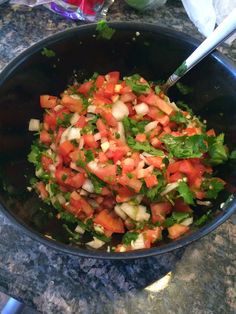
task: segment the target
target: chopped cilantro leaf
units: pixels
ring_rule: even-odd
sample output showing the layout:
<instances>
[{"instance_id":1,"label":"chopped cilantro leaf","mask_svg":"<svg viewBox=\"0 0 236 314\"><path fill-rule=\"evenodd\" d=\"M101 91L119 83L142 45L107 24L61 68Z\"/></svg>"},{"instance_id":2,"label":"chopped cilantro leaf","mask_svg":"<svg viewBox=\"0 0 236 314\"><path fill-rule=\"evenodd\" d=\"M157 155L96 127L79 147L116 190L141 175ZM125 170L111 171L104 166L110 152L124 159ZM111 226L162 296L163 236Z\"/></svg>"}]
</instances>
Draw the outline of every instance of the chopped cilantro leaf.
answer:
<instances>
[{"instance_id":1,"label":"chopped cilantro leaf","mask_svg":"<svg viewBox=\"0 0 236 314\"><path fill-rule=\"evenodd\" d=\"M91 150L87 150L83 153L85 153L86 161L86 162L90 162L90 161L94 160L94 155L92 151Z\"/></svg>"},{"instance_id":2,"label":"chopped cilantro leaf","mask_svg":"<svg viewBox=\"0 0 236 314\"><path fill-rule=\"evenodd\" d=\"M184 115L179 111L176 111L175 115L174 115L170 117L170 121L171 121L181 124L187 124L188 122L188 121Z\"/></svg>"},{"instance_id":3,"label":"chopped cilantro leaf","mask_svg":"<svg viewBox=\"0 0 236 314\"><path fill-rule=\"evenodd\" d=\"M134 174L130 173L125 174L127 175L127 177L131 179L132 177L133 179L133 175Z\"/></svg>"},{"instance_id":4,"label":"chopped cilantro leaf","mask_svg":"<svg viewBox=\"0 0 236 314\"><path fill-rule=\"evenodd\" d=\"M138 151L142 151L152 154L150 155L159 156L164 156L164 154L162 150L156 149L150 145L147 141L142 143L138 142L135 141L133 137L128 136L127 141L128 145L133 149Z\"/></svg>"},{"instance_id":5,"label":"chopped cilantro leaf","mask_svg":"<svg viewBox=\"0 0 236 314\"><path fill-rule=\"evenodd\" d=\"M228 152L226 147L224 144L224 135L223 133L215 137L211 137L213 136L208 137L208 142L210 159L209 160L210 164L214 165L218 165L223 163L228 160Z\"/></svg>"},{"instance_id":6,"label":"chopped cilantro leaf","mask_svg":"<svg viewBox=\"0 0 236 314\"><path fill-rule=\"evenodd\" d=\"M83 168L85 168L86 164L83 160L79 159L76 161L76 166Z\"/></svg>"},{"instance_id":7,"label":"chopped cilantro leaf","mask_svg":"<svg viewBox=\"0 0 236 314\"><path fill-rule=\"evenodd\" d=\"M130 245L132 241L136 241L138 237L139 234L136 232L127 232L123 237L122 239L122 243L126 245Z\"/></svg>"},{"instance_id":8,"label":"chopped cilantro leaf","mask_svg":"<svg viewBox=\"0 0 236 314\"><path fill-rule=\"evenodd\" d=\"M71 123L70 122L71 118L73 114L71 113L63 113L63 118L58 117L56 120L57 125L65 128L69 127Z\"/></svg>"},{"instance_id":9,"label":"chopped cilantro leaf","mask_svg":"<svg viewBox=\"0 0 236 314\"><path fill-rule=\"evenodd\" d=\"M191 217L191 213L185 212L173 212L172 215L173 219L175 220L177 224L181 223L181 222L190 217Z\"/></svg>"},{"instance_id":10,"label":"chopped cilantro leaf","mask_svg":"<svg viewBox=\"0 0 236 314\"><path fill-rule=\"evenodd\" d=\"M150 90L150 85L148 83L144 83L140 82L141 75L135 74L125 79L126 84L131 87L132 91L133 91L137 93L148 93Z\"/></svg>"},{"instance_id":11,"label":"chopped cilantro leaf","mask_svg":"<svg viewBox=\"0 0 236 314\"><path fill-rule=\"evenodd\" d=\"M178 187L178 191L181 197L184 199L185 203L190 204L194 204L194 198L193 198L194 196L186 182L180 181Z\"/></svg>"},{"instance_id":12,"label":"chopped cilantro leaf","mask_svg":"<svg viewBox=\"0 0 236 314\"><path fill-rule=\"evenodd\" d=\"M212 199L216 199L218 195L218 193L224 189L224 185L223 182L216 178L211 178L213 179L205 179L202 184L202 188L204 189L206 196L206 198Z\"/></svg>"},{"instance_id":13,"label":"chopped cilantro leaf","mask_svg":"<svg viewBox=\"0 0 236 314\"><path fill-rule=\"evenodd\" d=\"M181 94L186 95L192 92L193 92L193 88L190 87L180 82L178 82L177 81L176 86L180 92Z\"/></svg>"},{"instance_id":14,"label":"chopped cilantro leaf","mask_svg":"<svg viewBox=\"0 0 236 314\"><path fill-rule=\"evenodd\" d=\"M161 87L158 85L156 85L155 88L155 93L158 94L161 92Z\"/></svg>"},{"instance_id":15,"label":"chopped cilantro leaf","mask_svg":"<svg viewBox=\"0 0 236 314\"><path fill-rule=\"evenodd\" d=\"M100 240L104 242L106 242L106 243L111 241L111 238L104 235L105 234L100 234L96 232L92 231L93 236Z\"/></svg>"},{"instance_id":16,"label":"chopped cilantro leaf","mask_svg":"<svg viewBox=\"0 0 236 314\"><path fill-rule=\"evenodd\" d=\"M100 37L104 39L110 40L114 34L115 33L115 29L112 28L108 26L107 22L104 20L99 20L101 21L97 22L96 30L99 34L99 38Z\"/></svg>"},{"instance_id":17,"label":"chopped cilantro leaf","mask_svg":"<svg viewBox=\"0 0 236 314\"><path fill-rule=\"evenodd\" d=\"M236 160L236 150L235 150L231 152L229 158L230 159L234 160L235 158Z\"/></svg>"},{"instance_id":18,"label":"chopped cilantro leaf","mask_svg":"<svg viewBox=\"0 0 236 314\"><path fill-rule=\"evenodd\" d=\"M67 179L67 176L68 178L67 174L63 174L61 178L63 182L64 181Z\"/></svg>"},{"instance_id":19,"label":"chopped cilantro leaf","mask_svg":"<svg viewBox=\"0 0 236 314\"><path fill-rule=\"evenodd\" d=\"M193 112L191 108L186 104L182 101L177 101L176 104L179 108L186 111L191 115L193 115Z\"/></svg>"},{"instance_id":20,"label":"chopped cilantro leaf","mask_svg":"<svg viewBox=\"0 0 236 314\"><path fill-rule=\"evenodd\" d=\"M193 223L195 224L193 225L197 226L201 226L205 224L208 220L212 218L212 214L211 211L208 211L207 213L203 215Z\"/></svg>"},{"instance_id":21,"label":"chopped cilantro leaf","mask_svg":"<svg viewBox=\"0 0 236 314\"><path fill-rule=\"evenodd\" d=\"M207 152L207 147L205 143L205 136L201 134L199 134L191 136L179 136L177 137L169 134L165 134L161 139L164 143L169 152L175 157L180 158L197 158L202 157L203 153Z\"/></svg>"},{"instance_id":22,"label":"chopped cilantro leaf","mask_svg":"<svg viewBox=\"0 0 236 314\"><path fill-rule=\"evenodd\" d=\"M42 55L50 58L51 57L55 57L56 55L56 54L53 50L49 49L48 50L45 46L41 52Z\"/></svg>"},{"instance_id":23,"label":"chopped cilantro leaf","mask_svg":"<svg viewBox=\"0 0 236 314\"><path fill-rule=\"evenodd\" d=\"M100 179L93 174L92 173L88 173L88 176L90 180L91 180L94 187L94 190L96 194L101 194L102 190L102 189L105 185L105 183Z\"/></svg>"}]
</instances>

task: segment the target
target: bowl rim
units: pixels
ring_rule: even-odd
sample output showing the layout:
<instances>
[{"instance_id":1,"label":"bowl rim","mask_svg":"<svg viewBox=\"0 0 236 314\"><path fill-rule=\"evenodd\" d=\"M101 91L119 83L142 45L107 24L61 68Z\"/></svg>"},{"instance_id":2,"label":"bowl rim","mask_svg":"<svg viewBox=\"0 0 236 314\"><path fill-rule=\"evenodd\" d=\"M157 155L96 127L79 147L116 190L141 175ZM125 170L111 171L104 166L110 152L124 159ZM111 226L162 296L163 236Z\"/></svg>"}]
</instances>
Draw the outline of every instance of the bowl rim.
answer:
<instances>
[{"instance_id":1,"label":"bowl rim","mask_svg":"<svg viewBox=\"0 0 236 314\"><path fill-rule=\"evenodd\" d=\"M216 217L212 221L191 234L159 247L155 247L148 249L124 252L122 253L108 252L97 250L82 249L78 247L74 247L51 239L44 236L29 226L9 211L0 203L0 211L14 224L28 236L32 239L37 241L42 244L62 253L75 255L81 257L116 260L142 258L146 257L155 256L173 251L186 246L210 233L228 219L236 209L236 199L233 197L225 209ZM96 26L96 23L90 23L67 29L46 37L29 47L14 58L4 67L0 73L0 87L9 76L14 72L17 67L23 63L36 52L37 52L45 46L53 44L66 38L71 35L78 34L83 31L88 31L95 30ZM129 30L162 33L166 36L179 38L181 41L186 42L196 48L200 43L200 41L182 32L148 23L130 22L118 21L120 22L108 22L108 25L118 30ZM220 63L236 78L236 68L233 62L225 56L216 51L210 54L210 57L216 60Z\"/></svg>"}]
</instances>

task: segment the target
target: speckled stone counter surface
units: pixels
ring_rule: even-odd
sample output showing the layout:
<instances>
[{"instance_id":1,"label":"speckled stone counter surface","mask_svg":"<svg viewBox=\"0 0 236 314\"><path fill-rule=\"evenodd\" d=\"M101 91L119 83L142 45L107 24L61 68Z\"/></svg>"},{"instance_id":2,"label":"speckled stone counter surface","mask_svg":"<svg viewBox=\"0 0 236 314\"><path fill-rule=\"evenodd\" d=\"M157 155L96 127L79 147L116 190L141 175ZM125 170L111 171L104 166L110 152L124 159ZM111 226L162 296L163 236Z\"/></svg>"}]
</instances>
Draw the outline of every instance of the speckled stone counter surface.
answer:
<instances>
[{"instance_id":1,"label":"speckled stone counter surface","mask_svg":"<svg viewBox=\"0 0 236 314\"><path fill-rule=\"evenodd\" d=\"M25 235L8 220L0 214L0 290L22 301L43 313L100 313L155 313L159 314L172 313L198 313L205 313L209 314L224 313L236 313L236 261L235 257L236 247L236 215L232 217L214 232L197 242L184 249L158 257L127 261L106 261L80 258L59 253L38 243ZM66 20L43 7L38 7L32 10L15 8L6 3L0 6L0 70L13 58L32 44L49 35L68 28L77 26L82 22L77 22ZM138 13L130 8L121 1L116 1L109 11L108 16L110 20L135 20L151 22L185 32L199 38L202 38L188 19L179 1L169 1L165 7L148 11L144 13ZM236 61L236 43L230 48L220 48L223 52Z\"/></svg>"}]
</instances>

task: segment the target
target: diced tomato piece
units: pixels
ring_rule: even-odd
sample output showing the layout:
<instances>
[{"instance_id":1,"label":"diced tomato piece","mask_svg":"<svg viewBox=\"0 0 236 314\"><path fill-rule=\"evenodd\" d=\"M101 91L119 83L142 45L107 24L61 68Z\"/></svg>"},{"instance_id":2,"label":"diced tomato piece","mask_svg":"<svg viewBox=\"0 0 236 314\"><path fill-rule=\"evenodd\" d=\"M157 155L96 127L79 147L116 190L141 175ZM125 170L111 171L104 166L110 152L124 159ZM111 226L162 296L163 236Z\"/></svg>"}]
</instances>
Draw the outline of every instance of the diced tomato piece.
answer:
<instances>
[{"instance_id":1,"label":"diced tomato piece","mask_svg":"<svg viewBox=\"0 0 236 314\"><path fill-rule=\"evenodd\" d=\"M162 157L154 156L150 156L146 157L146 159L149 165L153 165L156 168L160 169L162 164Z\"/></svg>"},{"instance_id":2,"label":"diced tomato piece","mask_svg":"<svg viewBox=\"0 0 236 314\"><path fill-rule=\"evenodd\" d=\"M99 213L94 219L94 223L101 225L106 229L111 231L115 233L123 233L125 232L124 225L123 221L118 217L114 215L113 217L108 211L104 209L104 210Z\"/></svg>"},{"instance_id":3,"label":"diced tomato piece","mask_svg":"<svg viewBox=\"0 0 236 314\"><path fill-rule=\"evenodd\" d=\"M70 199L70 204L76 209L78 213L81 211L85 213L87 217L91 217L92 216L94 211L90 204L81 196L76 192L74 190L71 194ZM74 214L76 214L75 212Z\"/></svg>"},{"instance_id":4,"label":"diced tomato piece","mask_svg":"<svg viewBox=\"0 0 236 314\"><path fill-rule=\"evenodd\" d=\"M111 210L113 209L116 204L115 199L114 197L110 196L111 194L110 195L105 197L103 202L102 204L103 208L105 208Z\"/></svg>"},{"instance_id":5,"label":"diced tomato piece","mask_svg":"<svg viewBox=\"0 0 236 314\"><path fill-rule=\"evenodd\" d=\"M55 140L54 140L56 145L58 145L61 139L61 137L63 133L65 130L65 128L59 127L58 131L57 132Z\"/></svg>"},{"instance_id":6,"label":"diced tomato piece","mask_svg":"<svg viewBox=\"0 0 236 314\"><path fill-rule=\"evenodd\" d=\"M117 84L120 78L120 73L117 71L112 71L114 72L109 72L106 77L108 82L115 84Z\"/></svg>"},{"instance_id":7,"label":"diced tomato piece","mask_svg":"<svg viewBox=\"0 0 236 314\"><path fill-rule=\"evenodd\" d=\"M155 175L151 175L149 176L144 178L145 182L147 187L150 188L158 184L158 181L156 176Z\"/></svg>"},{"instance_id":8,"label":"diced tomato piece","mask_svg":"<svg viewBox=\"0 0 236 314\"><path fill-rule=\"evenodd\" d=\"M103 119L98 119L96 123L98 130L102 138L103 137L107 137L108 133L108 130L106 126L102 120Z\"/></svg>"},{"instance_id":9,"label":"diced tomato piece","mask_svg":"<svg viewBox=\"0 0 236 314\"><path fill-rule=\"evenodd\" d=\"M137 113L136 112L132 103L126 103L126 105L128 108L129 112L129 116L133 116Z\"/></svg>"},{"instance_id":10,"label":"diced tomato piece","mask_svg":"<svg viewBox=\"0 0 236 314\"><path fill-rule=\"evenodd\" d=\"M139 193L140 190L142 186L142 182L139 180L135 178L128 178L127 175L122 175L122 176L118 178L118 181L121 185L130 187L131 188L137 193Z\"/></svg>"},{"instance_id":11,"label":"diced tomato piece","mask_svg":"<svg viewBox=\"0 0 236 314\"><path fill-rule=\"evenodd\" d=\"M90 163L89 162L87 166L92 173L93 173L99 178L105 182L109 184L113 184L116 183L116 169L117 169L116 165L108 165L104 167L99 167L101 166L94 167L94 165Z\"/></svg>"},{"instance_id":12,"label":"diced tomato piece","mask_svg":"<svg viewBox=\"0 0 236 314\"><path fill-rule=\"evenodd\" d=\"M105 96L98 93L97 92L94 96L93 101L92 101L95 106L101 107L107 104L111 104L112 102L109 98L105 97Z\"/></svg>"},{"instance_id":13,"label":"diced tomato piece","mask_svg":"<svg viewBox=\"0 0 236 314\"><path fill-rule=\"evenodd\" d=\"M159 96L155 96L158 98L156 98L156 102L155 105L162 111L168 115L171 115L172 114L174 110L170 104L169 104L161 98Z\"/></svg>"},{"instance_id":14,"label":"diced tomato piece","mask_svg":"<svg viewBox=\"0 0 236 314\"><path fill-rule=\"evenodd\" d=\"M205 192L201 191L195 191L196 198L200 200L204 199L206 197Z\"/></svg>"},{"instance_id":15,"label":"diced tomato piece","mask_svg":"<svg viewBox=\"0 0 236 314\"><path fill-rule=\"evenodd\" d=\"M85 156L83 151L78 149L78 148L76 149L69 154L69 156L73 162L78 162L76 161L80 160L84 162L85 162Z\"/></svg>"},{"instance_id":16,"label":"diced tomato piece","mask_svg":"<svg viewBox=\"0 0 236 314\"><path fill-rule=\"evenodd\" d=\"M57 102L57 97L48 95L40 95L40 106L43 108L48 108L46 109L53 108L56 106Z\"/></svg>"},{"instance_id":17,"label":"diced tomato piece","mask_svg":"<svg viewBox=\"0 0 236 314\"><path fill-rule=\"evenodd\" d=\"M86 125L87 124L86 119L84 115L81 115L78 120L76 124L75 125L75 126L80 128L84 128Z\"/></svg>"},{"instance_id":18,"label":"diced tomato piece","mask_svg":"<svg viewBox=\"0 0 236 314\"><path fill-rule=\"evenodd\" d=\"M156 119L160 116L159 112L160 114L160 110L157 108L153 106L149 106L149 112L147 114L148 118L149 117L153 120L158 120Z\"/></svg>"},{"instance_id":19,"label":"diced tomato piece","mask_svg":"<svg viewBox=\"0 0 236 314\"><path fill-rule=\"evenodd\" d=\"M79 86L78 91L80 93L84 95L87 95L91 88L92 88L93 83L92 81L88 81L84 83Z\"/></svg>"},{"instance_id":20,"label":"diced tomato piece","mask_svg":"<svg viewBox=\"0 0 236 314\"><path fill-rule=\"evenodd\" d=\"M135 166L135 161L131 158L127 158L123 160L121 164L122 170L123 173L127 173L133 171Z\"/></svg>"},{"instance_id":21,"label":"diced tomato piece","mask_svg":"<svg viewBox=\"0 0 236 314\"><path fill-rule=\"evenodd\" d=\"M81 98L76 98L76 99L68 95L64 94L62 97L61 101L63 105L67 108L72 112L76 112L81 113L83 110L83 102Z\"/></svg>"},{"instance_id":22,"label":"diced tomato piece","mask_svg":"<svg viewBox=\"0 0 236 314\"><path fill-rule=\"evenodd\" d=\"M42 165L44 170L48 171L49 170L49 166L53 164L53 160L50 158L44 155L42 155L41 160Z\"/></svg>"},{"instance_id":23,"label":"diced tomato piece","mask_svg":"<svg viewBox=\"0 0 236 314\"><path fill-rule=\"evenodd\" d=\"M157 138L152 138L151 141L150 140L152 146L156 148L160 148L162 144L162 142Z\"/></svg>"},{"instance_id":24,"label":"diced tomato piece","mask_svg":"<svg viewBox=\"0 0 236 314\"><path fill-rule=\"evenodd\" d=\"M56 128L57 123L56 122L56 115L54 113L50 112L50 114L45 114L44 117L44 122L48 127L48 129L55 130Z\"/></svg>"},{"instance_id":25,"label":"diced tomato piece","mask_svg":"<svg viewBox=\"0 0 236 314\"><path fill-rule=\"evenodd\" d=\"M155 227L157 228L146 230L145 230L143 234L144 234L145 244L145 248L150 248L152 243L153 244L156 241L161 238L162 234L162 229L159 227Z\"/></svg>"},{"instance_id":26,"label":"diced tomato piece","mask_svg":"<svg viewBox=\"0 0 236 314\"><path fill-rule=\"evenodd\" d=\"M163 129L166 134L170 134L171 132L171 130L169 126L165 126Z\"/></svg>"},{"instance_id":27,"label":"diced tomato piece","mask_svg":"<svg viewBox=\"0 0 236 314\"><path fill-rule=\"evenodd\" d=\"M108 159L105 153L103 152L99 152L98 157L99 159L99 163L105 163L109 160Z\"/></svg>"},{"instance_id":28,"label":"diced tomato piece","mask_svg":"<svg viewBox=\"0 0 236 314\"><path fill-rule=\"evenodd\" d=\"M114 84L110 82L108 82L105 86L103 90L104 95L107 97L112 97L110 96L114 95L115 91L115 84Z\"/></svg>"},{"instance_id":29,"label":"diced tomato piece","mask_svg":"<svg viewBox=\"0 0 236 314\"><path fill-rule=\"evenodd\" d=\"M159 134L161 130L161 126L157 125L157 127L151 131L150 135L150 139L152 139L158 135L159 135Z\"/></svg>"},{"instance_id":30,"label":"diced tomato piece","mask_svg":"<svg viewBox=\"0 0 236 314\"><path fill-rule=\"evenodd\" d=\"M211 136L215 137L216 135L216 134L214 129L210 129L205 133L209 136Z\"/></svg>"},{"instance_id":31,"label":"diced tomato piece","mask_svg":"<svg viewBox=\"0 0 236 314\"><path fill-rule=\"evenodd\" d=\"M70 169L66 168L62 167L64 168L59 167L61 168L57 168L55 172L55 176L56 180L59 185L65 186L65 180L71 176L72 171Z\"/></svg>"},{"instance_id":32,"label":"diced tomato piece","mask_svg":"<svg viewBox=\"0 0 236 314\"><path fill-rule=\"evenodd\" d=\"M98 75L98 76L95 82L95 85L98 89L102 87L105 81L105 77L102 75Z\"/></svg>"},{"instance_id":33,"label":"diced tomato piece","mask_svg":"<svg viewBox=\"0 0 236 314\"><path fill-rule=\"evenodd\" d=\"M38 181L40 182L37 182L35 186L38 192L41 199L43 200L47 198L48 197L48 193L46 189L45 185L42 181Z\"/></svg>"},{"instance_id":34,"label":"diced tomato piece","mask_svg":"<svg viewBox=\"0 0 236 314\"><path fill-rule=\"evenodd\" d=\"M192 210L189 205L184 202L182 198L178 198L180 199L176 199L174 206L175 211L182 212L187 212L191 213L192 211Z\"/></svg>"},{"instance_id":35,"label":"diced tomato piece","mask_svg":"<svg viewBox=\"0 0 236 314\"><path fill-rule=\"evenodd\" d=\"M60 154L64 157L65 157L71 152L74 150L74 145L68 140L67 140L62 143L60 145L58 149L59 154Z\"/></svg>"},{"instance_id":36,"label":"diced tomato piece","mask_svg":"<svg viewBox=\"0 0 236 314\"><path fill-rule=\"evenodd\" d=\"M84 134L83 137L84 141L84 145L90 148L96 148L98 147L98 143L95 140L93 135L91 134Z\"/></svg>"},{"instance_id":37,"label":"diced tomato piece","mask_svg":"<svg viewBox=\"0 0 236 314\"><path fill-rule=\"evenodd\" d=\"M168 202L161 202L159 203L155 203L151 204L152 220L153 223L160 222L162 223L165 219L166 215L170 213L172 209L172 205Z\"/></svg>"},{"instance_id":38,"label":"diced tomato piece","mask_svg":"<svg viewBox=\"0 0 236 314\"><path fill-rule=\"evenodd\" d=\"M137 98L135 94L131 92L124 94L121 95L120 100L125 103L128 102L132 102Z\"/></svg>"},{"instance_id":39,"label":"diced tomato piece","mask_svg":"<svg viewBox=\"0 0 236 314\"><path fill-rule=\"evenodd\" d=\"M101 114L104 119L105 119L107 124L112 127L116 127L117 125L117 121L113 115L111 114L113 113L106 111L108 112L104 111Z\"/></svg>"},{"instance_id":40,"label":"diced tomato piece","mask_svg":"<svg viewBox=\"0 0 236 314\"><path fill-rule=\"evenodd\" d=\"M113 154L112 158L114 163L115 163L116 165L117 161L121 160L126 153L125 152L125 151L118 148L118 149L113 152Z\"/></svg>"},{"instance_id":41,"label":"diced tomato piece","mask_svg":"<svg viewBox=\"0 0 236 314\"><path fill-rule=\"evenodd\" d=\"M192 127L191 127L184 129L183 132L188 135L191 136L198 134L201 134L202 133L200 128Z\"/></svg>"},{"instance_id":42,"label":"diced tomato piece","mask_svg":"<svg viewBox=\"0 0 236 314\"><path fill-rule=\"evenodd\" d=\"M159 123L163 125L164 129L165 132L167 133L171 133L171 129L170 128L166 129L164 128L167 127L170 121L169 116L167 115L158 114L157 118L156 119Z\"/></svg>"},{"instance_id":43,"label":"diced tomato piece","mask_svg":"<svg viewBox=\"0 0 236 314\"><path fill-rule=\"evenodd\" d=\"M146 134L142 133L138 133L136 136L135 140L136 138L136 142L137 141L142 143L146 141Z\"/></svg>"},{"instance_id":44,"label":"diced tomato piece","mask_svg":"<svg viewBox=\"0 0 236 314\"><path fill-rule=\"evenodd\" d=\"M189 227L179 224L176 224L172 225L172 226L168 228L169 238L174 239L172 240L179 238L179 237L187 232L188 232L189 228Z\"/></svg>"},{"instance_id":45,"label":"diced tomato piece","mask_svg":"<svg viewBox=\"0 0 236 314\"><path fill-rule=\"evenodd\" d=\"M168 182L171 183L177 182L177 181L182 179L183 177L183 175L179 172L177 172L169 176L168 177Z\"/></svg>"},{"instance_id":46,"label":"diced tomato piece","mask_svg":"<svg viewBox=\"0 0 236 314\"><path fill-rule=\"evenodd\" d=\"M67 184L76 189L78 189L84 184L85 178L85 173L78 173L74 175L75 176L70 177L65 180L65 184Z\"/></svg>"},{"instance_id":47,"label":"diced tomato piece","mask_svg":"<svg viewBox=\"0 0 236 314\"><path fill-rule=\"evenodd\" d=\"M119 202L125 202L130 200L130 198L132 198L135 194L135 192L130 190L130 189L125 186L122 186L118 188L117 191L116 201Z\"/></svg>"},{"instance_id":48,"label":"diced tomato piece","mask_svg":"<svg viewBox=\"0 0 236 314\"><path fill-rule=\"evenodd\" d=\"M48 145L51 144L51 140L52 142L50 134L45 130L42 130L40 133L40 141L43 143Z\"/></svg>"},{"instance_id":49,"label":"diced tomato piece","mask_svg":"<svg viewBox=\"0 0 236 314\"><path fill-rule=\"evenodd\" d=\"M150 94L145 97L145 95L142 99L142 101L143 101L149 105L152 106L156 106L157 97L154 93L150 93Z\"/></svg>"}]
</instances>

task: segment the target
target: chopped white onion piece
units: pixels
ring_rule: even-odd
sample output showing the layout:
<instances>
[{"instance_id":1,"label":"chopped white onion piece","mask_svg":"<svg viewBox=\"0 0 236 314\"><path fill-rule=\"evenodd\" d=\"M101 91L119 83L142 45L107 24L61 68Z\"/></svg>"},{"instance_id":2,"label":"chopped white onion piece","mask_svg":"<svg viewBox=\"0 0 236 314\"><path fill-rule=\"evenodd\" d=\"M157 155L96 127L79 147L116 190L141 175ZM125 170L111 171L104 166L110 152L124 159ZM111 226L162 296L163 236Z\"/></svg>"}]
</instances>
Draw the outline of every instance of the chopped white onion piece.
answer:
<instances>
[{"instance_id":1,"label":"chopped white onion piece","mask_svg":"<svg viewBox=\"0 0 236 314\"><path fill-rule=\"evenodd\" d=\"M30 119L28 129L30 131L39 131L40 127L40 120L36 119Z\"/></svg>"},{"instance_id":2,"label":"chopped white onion piece","mask_svg":"<svg viewBox=\"0 0 236 314\"><path fill-rule=\"evenodd\" d=\"M129 111L128 107L121 101L119 100L113 104L112 109L112 114L115 118L117 121L121 121L122 120L129 115Z\"/></svg>"},{"instance_id":3,"label":"chopped white onion piece","mask_svg":"<svg viewBox=\"0 0 236 314\"><path fill-rule=\"evenodd\" d=\"M119 93L122 88L122 85L120 84L116 84L114 90L116 93Z\"/></svg>"},{"instance_id":4,"label":"chopped white onion piece","mask_svg":"<svg viewBox=\"0 0 236 314\"><path fill-rule=\"evenodd\" d=\"M87 112L90 113L95 113L96 107L95 105L89 105L87 108Z\"/></svg>"},{"instance_id":5,"label":"chopped white onion piece","mask_svg":"<svg viewBox=\"0 0 236 314\"><path fill-rule=\"evenodd\" d=\"M65 198L62 196L64 195L58 194L57 197L58 202L61 204L65 204L66 202Z\"/></svg>"},{"instance_id":6,"label":"chopped white onion piece","mask_svg":"<svg viewBox=\"0 0 236 314\"><path fill-rule=\"evenodd\" d=\"M71 94L73 95L70 95L70 97L77 100L81 99L79 95L75 94Z\"/></svg>"},{"instance_id":7,"label":"chopped white onion piece","mask_svg":"<svg viewBox=\"0 0 236 314\"><path fill-rule=\"evenodd\" d=\"M145 243L143 234L141 234L143 233L139 234L137 239L135 241L131 241L131 246L133 250L141 249L145 248Z\"/></svg>"},{"instance_id":8,"label":"chopped white onion piece","mask_svg":"<svg viewBox=\"0 0 236 314\"><path fill-rule=\"evenodd\" d=\"M56 170L56 168L54 164L50 164L48 167L49 171L51 172L55 172Z\"/></svg>"},{"instance_id":9,"label":"chopped white onion piece","mask_svg":"<svg viewBox=\"0 0 236 314\"><path fill-rule=\"evenodd\" d=\"M73 125L77 123L79 119L80 116L76 111L72 116L70 120L70 123Z\"/></svg>"},{"instance_id":10,"label":"chopped white onion piece","mask_svg":"<svg viewBox=\"0 0 236 314\"><path fill-rule=\"evenodd\" d=\"M129 203L124 203L120 205L122 211L128 216L132 219L136 221L145 221L149 220L150 216L150 214L146 212L146 207L142 205L133 205Z\"/></svg>"},{"instance_id":11,"label":"chopped white onion piece","mask_svg":"<svg viewBox=\"0 0 236 314\"><path fill-rule=\"evenodd\" d=\"M141 103L139 104L134 106L134 108L137 114L140 115L144 116L145 115L149 112L149 108L147 104L145 103Z\"/></svg>"},{"instance_id":12,"label":"chopped white onion piece","mask_svg":"<svg viewBox=\"0 0 236 314\"><path fill-rule=\"evenodd\" d=\"M62 134L61 136L60 143L62 143L66 141L67 140L80 139L80 130L82 129L73 127L68 127Z\"/></svg>"},{"instance_id":13,"label":"chopped white onion piece","mask_svg":"<svg viewBox=\"0 0 236 314\"><path fill-rule=\"evenodd\" d=\"M159 194L162 196L163 196L167 194L178 187L179 186L179 182L173 182L175 183L171 183L167 184L166 188Z\"/></svg>"},{"instance_id":14,"label":"chopped white onion piece","mask_svg":"<svg viewBox=\"0 0 236 314\"><path fill-rule=\"evenodd\" d=\"M126 142L125 134L124 127L122 122L118 122L118 132L120 136L120 140L124 142Z\"/></svg>"},{"instance_id":15,"label":"chopped white onion piece","mask_svg":"<svg viewBox=\"0 0 236 314\"><path fill-rule=\"evenodd\" d=\"M82 189L81 189L80 193L79 191L80 195L85 196L89 195L88 194L88 192Z\"/></svg>"},{"instance_id":16,"label":"chopped white onion piece","mask_svg":"<svg viewBox=\"0 0 236 314\"><path fill-rule=\"evenodd\" d=\"M117 95L113 95L111 98L112 102L114 103L118 101L119 99L119 95L115 94Z\"/></svg>"},{"instance_id":17,"label":"chopped white onion piece","mask_svg":"<svg viewBox=\"0 0 236 314\"><path fill-rule=\"evenodd\" d=\"M84 143L84 139L83 136L80 140L79 145L79 149L83 149Z\"/></svg>"},{"instance_id":18,"label":"chopped white onion piece","mask_svg":"<svg viewBox=\"0 0 236 314\"><path fill-rule=\"evenodd\" d=\"M104 234L104 227L98 224L94 224L94 229L97 233L101 234Z\"/></svg>"},{"instance_id":19,"label":"chopped white onion piece","mask_svg":"<svg viewBox=\"0 0 236 314\"><path fill-rule=\"evenodd\" d=\"M128 217L127 216L124 211L123 211L119 205L116 205L114 208L114 210L118 216L124 220Z\"/></svg>"},{"instance_id":20,"label":"chopped white onion piece","mask_svg":"<svg viewBox=\"0 0 236 314\"><path fill-rule=\"evenodd\" d=\"M189 217L189 218L184 219L180 224L184 226L188 226L192 224L193 222L193 217Z\"/></svg>"},{"instance_id":21,"label":"chopped white onion piece","mask_svg":"<svg viewBox=\"0 0 236 314\"><path fill-rule=\"evenodd\" d=\"M195 202L199 205L206 206L208 207L212 205L212 202L210 201L204 201L198 200Z\"/></svg>"},{"instance_id":22,"label":"chopped white onion piece","mask_svg":"<svg viewBox=\"0 0 236 314\"><path fill-rule=\"evenodd\" d=\"M78 224L74 231L80 234L84 234L85 230L79 225Z\"/></svg>"},{"instance_id":23,"label":"chopped white onion piece","mask_svg":"<svg viewBox=\"0 0 236 314\"><path fill-rule=\"evenodd\" d=\"M92 238L95 240L86 243L87 245L95 249L97 249L103 246L105 243L106 242L102 241L95 237Z\"/></svg>"},{"instance_id":24,"label":"chopped white onion piece","mask_svg":"<svg viewBox=\"0 0 236 314\"><path fill-rule=\"evenodd\" d=\"M99 169L98 165L96 161L92 161L87 164L88 168L92 171L95 171Z\"/></svg>"},{"instance_id":25,"label":"chopped white onion piece","mask_svg":"<svg viewBox=\"0 0 236 314\"><path fill-rule=\"evenodd\" d=\"M62 105L58 105L54 107L54 111L58 111L62 109L64 107Z\"/></svg>"},{"instance_id":26,"label":"chopped white onion piece","mask_svg":"<svg viewBox=\"0 0 236 314\"><path fill-rule=\"evenodd\" d=\"M111 144L107 141L103 143L102 142L101 147L102 151L105 152L109 149L110 145Z\"/></svg>"},{"instance_id":27,"label":"chopped white onion piece","mask_svg":"<svg viewBox=\"0 0 236 314\"><path fill-rule=\"evenodd\" d=\"M101 134L99 132L94 135L94 140L97 141L101 140Z\"/></svg>"},{"instance_id":28,"label":"chopped white onion piece","mask_svg":"<svg viewBox=\"0 0 236 314\"><path fill-rule=\"evenodd\" d=\"M90 179L86 179L84 182L83 186L82 184L82 189L86 190L87 192L92 193L94 192L94 187L91 180Z\"/></svg>"},{"instance_id":29,"label":"chopped white onion piece","mask_svg":"<svg viewBox=\"0 0 236 314\"><path fill-rule=\"evenodd\" d=\"M145 126L145 133L149 132L157 127L158 123L158 121L153 121L149 123Z\"/></svg>"}]
</instances>

